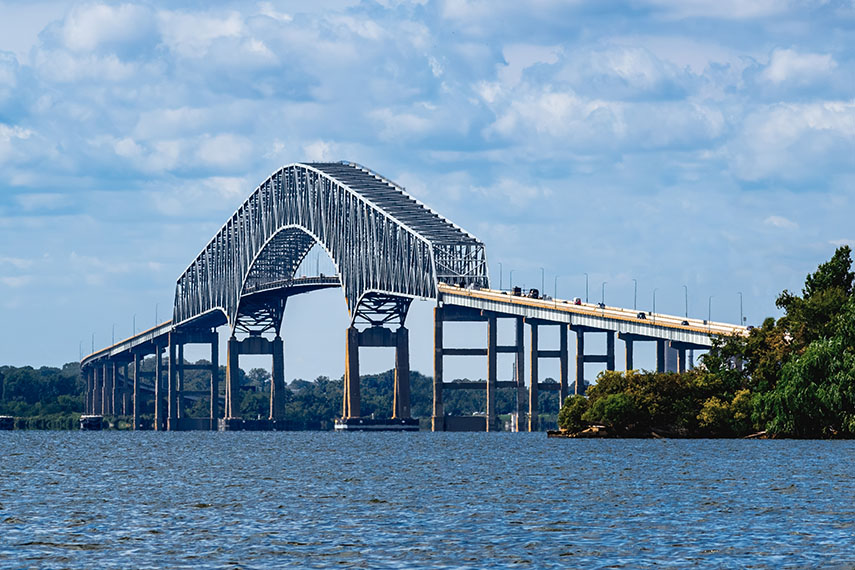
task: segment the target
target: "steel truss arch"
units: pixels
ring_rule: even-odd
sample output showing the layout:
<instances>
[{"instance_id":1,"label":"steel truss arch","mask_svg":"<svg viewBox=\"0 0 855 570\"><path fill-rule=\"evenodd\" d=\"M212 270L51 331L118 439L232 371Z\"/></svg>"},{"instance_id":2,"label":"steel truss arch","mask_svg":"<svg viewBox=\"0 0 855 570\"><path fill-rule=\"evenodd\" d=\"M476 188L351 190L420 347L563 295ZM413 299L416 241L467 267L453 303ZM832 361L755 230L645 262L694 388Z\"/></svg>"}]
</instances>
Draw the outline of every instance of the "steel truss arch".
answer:
<instances>
[{"instance_id":1,"label":"steel truss arch","mask_svg":"<svg viewBox=\"0 0 855 570\"><path fill-rule=\"evenodd\" d=\"M294 163L277 170L248 197L177 280L172 323L179 326L220 310L234 329L241 307L241 298L248 293L292 280L301 262L316 243L321 244L337 268L352 324L360 317L372 327L389 321L375 315L385 307L400 313L400 325L412 298L437 298L439 282L463 286L489 287L485 247L481 241L408 195L402 187L355 163Z\"/></svg>"}]
</instances>

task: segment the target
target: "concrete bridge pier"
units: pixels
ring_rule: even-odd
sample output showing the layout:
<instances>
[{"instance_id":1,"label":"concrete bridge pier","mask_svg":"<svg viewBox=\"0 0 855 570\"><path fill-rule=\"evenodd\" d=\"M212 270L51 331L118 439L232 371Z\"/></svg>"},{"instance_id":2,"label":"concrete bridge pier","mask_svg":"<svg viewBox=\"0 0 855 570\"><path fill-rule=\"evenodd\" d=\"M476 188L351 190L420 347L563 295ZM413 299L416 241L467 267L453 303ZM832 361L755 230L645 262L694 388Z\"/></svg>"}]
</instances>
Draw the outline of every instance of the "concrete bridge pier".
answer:
<instances>
[{"instance_id":1,"label":"concrete bridge pier","mask_svg":"<svg viewBox=\"0 0 855 570\"><path fill-rule=\"evenodd\" d=\"M182 429L182 424L187 424L187 417L185 409L185 390L184 383L186 370L210 369L210 384L211 412L209 428L216 429L219 396L218 375L218 336L215 330L186 330L170 332L168 336L169 349L168 380L167 384L168 402L168 430L175 430ZM209 344L211 348L211 365L203 364L199 365L186 363L184 353L186 344Z\"/></svg>"},{"instance_id":2,"label":"concrete bridge pier","mask_svg":"<svg viewBox=\"0 0 855 570\"><path fill-rule=\"evenodd\" d=\"M113 415L112 401L113 387L114 380L113 376L112 363L106 360L102 367L103 386L101 397L102 397L102 409L103 415Z\"/></svg>"},{"instance_id":3,"label":"concrete bridge pier","mask_svg":"<svg viewBox=\"0 0 855 570\"><path fill-rule=\"evenodd\" d=\"M226 383L226 405L225 420L241 419L240 410L241 397L240 392L239 359L240 355L270 355L273 361L270 394L270 420L284 420L285 407L284 396L285 387L284 360L284 344L282 338L277 334L273 340L269 340L259 335L251 335L242 340L238 340L233 334L229 339L228 344ZM211 372L212 376L211 390L212 396L218 388L214 380L217 373L214 369L212 361ZM218 407L217 398L212 398L212 414ZM214 360L215 351L212 347L212 360Z\"/></svg>"},{"instance_id":4,"label":"concrete bridge pier","mask_svg":"<svg viewBox=\"0 0 855 570\"><path fill-rule=\"evenodd\" d=\"M93 408L94 378L93 372L91 368L86 368L84 371L86 382L86 390L84 402L84 414L88 415L93 414Z\"/></svg>"},{"instance_id":5,"label":"concrete bridge pier","mask_svg":"<svg viewBox=\"0 0 855 570\"><path fill-rule=\"evenodd\" d=\"M393 400L392 419L407 419L411 418L410 388L409 337L407 327L401 326L394 330L379 326L372 326L361 331L352 326L347 329L346 338L346 356L342 416L346 420L361 417L361 406L359 368L359 348L364 347L392 347L396 349L393 391Z\"/></svg>"},{"instance_id":6,"label":"concrete bridge pier","mask_svg":"<svg viewBox=\"0 0 855 570\"><path fill-rule=\"evenodd\" d=\"M177 425L179 416L178 412L179 392L181 388L178 377L178 333L170 332L168 336L168 362L167 385L167 413L166 430L173 431L178 429Z\"/></svg>"},{"instance_id":7,"label":"concrete bridge pier","mask_svg":"<svg viewBox=\"0 0 855 570\"><path fill-rule=\"evenodd\" d=\"M514 380L516 384L517 392L517 408L516 410L517 420L514 427L517 432L525 431L527 427L525 419L527 416L529 399L526 394L525 377L525 356L524 333L525 321L523 317L514 317L515 329L515 338L514 347L515 351L514 374Z\"/></svg>"},{"instance_id":8,"label":"concrete bridge pier","mask_svg":"<svg viewBox=\"0 0 855 570\"><path fill-rule=\"evenodd\" d=\"M584 364L591 362L605 363L606 370L611 371L615 371L615 332L607 330L593 329L588 327L571 325L571 329L576 333L577 337L576 372L576 382L574 392L576 394L584 394L586 384L584 377ZM604 333L606 336L606 353L597 355L585 354L585 335L590 333Z\"/></svg>"},{"instance_id":9,"label":"concrete bridge pier","mask_svg":"<svg viewBox=\"0 0 855 570\"><path fill-rule=\"evenodd\" d=\"M347 329L346 335L345 358L345 371L343 391L343 411L342 416L344 419L355 418L359 418L361 414L360 384L359 381L359 330L352 326Z\"/></svg>"},{"instance_id":10,"label":"concrete bridge pier","mask_svg":"<svg viewBox=\"0 0 855 570\"><path fill-rule=\"evenodd\" d=\"M539 355L538 353L539 339L538 325L534 322L530 324L530 349L531 353L530 360L529 406L528 419L528 432L534 432L539 430L538 421L539 395L538 391L539 387Z\"/></svg>"},{"instance_id":11,"label":"concrete bridge pier","mask_svg":"<svg viewBox=\"0 0 855 570\"><path fill-rule=\"evenodd\" d=\"M133 353L133 376L131 388L131 412L133 425L133 429L137 430L141 428L140 421L140 392L141 366L143 358L143 354L138 351Z\"/></svg>"},{"instance_id":12,"label":"concrete bridge pier","mask_svg":"<svg viewBox=\"0 0 855 570\"><path fill-rule=\"evenodd\" d=\"M490 314L487 318L487 361L486 414L485 431L489 432L497 430L496 402L497 392L497 320L494 314Z\"/></svg>"},{"instance_id":13,"label":"concrete bridge pier","mask_svg":"<svg viewBox=\"0 0 855 570\"><path fill-rule=\"evenodd\" d=\"M402 326L395 332L396 342L395 377L393 395L393 419L406 419L411 418L410 362L409 361L409 338L408 329Z\"/></svg>"},{"instance_id":14,"label":"concrete bridge pier","mask_svg":"<svg viewBox=\"0 0 855 570\"><path fill-rule=\"evenodd\" d=\"M516 327L514 345L499 345L497 341L498 321L500 317L496 313L459 307L447 307L437 306L434 315L434 391L432 423L432 431L494 431L499 428L496 407L499 388L514 389L517 396L517 430L524 429L528 398L525 397L524 372L524 320L520 317L507 317L514 319ZM487 326L487 346L483 348L448 348L444 346L443 334L445 322L485 322ZM479 356L487 358L487 381L443 382L443 361L445 356ZM443 392L450 389L473 389L486 391L486 407L484 416L446 416L443 403ZM498 381L497 358L499 353L510 353L516 356L513 381Z\"/></svg>"},{"instance_id":15,"label":"concrete bridge pier","mask_svg":"<svg viewBox=\"0 0 855 570\"><path fill-rule=\"evenodd\" d=\"M122 410L122 415L126 416L131 414L131 400L132 394L129 376L129 361L124 361L121 368L122 386L121 392Z\"/></svg>"},{"instance_id":16,"label":"concrete bridge pier","mask_svg":"<svg viewBox=\"0 0 855 570\"><path fill-rule=\"evenodd\" d=\"M443 357L444 353L443 346L443 308L439 306L434 308L434 367L433 400L431 426L432 431L445 431L445 421L443 399Z\"/></svg>"},{"instance_id":17,"label":"concrete bridge pier","mask_svg":"<svg viewBox=\"0 0 855 570\"><path fill-rule=\"evenodd\" d=\"M284 360L284 343L281 337L277 334L275 338L271 341L269 346L272 354L272 372L271 377L269 417L270 420L285 420L285 383Z\"/></svg>"},{"instance_id":18,"label":"concrete bridge pier","mask_svg":"<svg viewBox=\"0 0 855 570\"><path fill-rule=\"evenodd\" d=\"M209 378L210 417L211 421L210 426L210 430L218 430L219 407L219 337L215 330L210 338L211 361L210 380Z\"/></svg>"},{"instance_id":19,"label":"concrete bridge pier","mask_svg":"<svg viewBox=\"0 0 855 570\"><path fill-rule=\"evenodd\" d=\"M529 412L528 431L533 432L539 430L538 412L539 406L539 395L541 391L557 389L559 400L559 409L568 394L569 390L568 375L569 369L568 326L562 323L549 323L534 319L526 319L530 325L531 375L529 386ZM559 381L557 385L539 381L539 361L543 358L559 358ZM541 349L539 345L539 326L559 326L559 348L555 350L549 350Z\"/></svg>"},{"instance_id":20,"label":"concrete bridge pier","mask_svg":"<svg viewBox=\"0 0 855 570\"><path fill-rule=\"evenodd\" d=\"M163 431L166 427L166 409L164 399L165 395L164 384L163 352L166 346L160 345L155 345L155 367L154 390L154 429L157 431Z\"/></svg>"}]
</instances>

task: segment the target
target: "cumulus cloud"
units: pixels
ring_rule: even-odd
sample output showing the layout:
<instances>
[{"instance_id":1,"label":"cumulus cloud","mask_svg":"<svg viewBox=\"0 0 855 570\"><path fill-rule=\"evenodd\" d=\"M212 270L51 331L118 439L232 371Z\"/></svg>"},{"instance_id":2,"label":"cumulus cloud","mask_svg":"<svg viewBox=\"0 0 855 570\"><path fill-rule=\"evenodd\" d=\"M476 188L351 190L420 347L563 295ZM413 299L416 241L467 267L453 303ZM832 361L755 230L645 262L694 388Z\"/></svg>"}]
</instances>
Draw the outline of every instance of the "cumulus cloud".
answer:
<instances>
[{"instance_id":1,"label":"cumulus cloud","mask_svg":"<svg viewBox=\"0 0 855 570\"><path fill-rule=\"evenodd\" d=\"M763 78L775 84L780 84L784 82L808 83L827 76L836 68L837 64L830 54L799 53L789 49L780 49L773 52L769 64L762 73Z\"/></svg>"},{"instance_id":2,"label":"cumulus cloud","mask_svg":"<svg viewBox=\"0 0 855 570\"><path fill-rule=\"evenodd\" d=\"M754 181L766 179L787 180L799 183L820 180L836 169L850 170L855 152L855 101L826 101L828 102L779 104L761 108L747 116L739 133L728 146L735 174L742 179Z\"/></svg>"},{"instance_id":3,"label":"cumulus cloud","mask_svg":"<svg viewBox=\"0 0 855 570\"><path fill-rule=\"evenodd\" d=\"M525 70L530 67L540 63L553 64L558 61L561 50L560 46L544 46L524 44L518 44L504 47L503 54L506 64L498 68L497 73L499 80L506 86L513 87L519 83Z\"/></svg>"},{"instance_id":4,"label":"cumulus cloud","mask_svg":"<svg viewBox=\"0 0 855 570\"><path fill-rule=\"evenodd\" d=\"M73 8L65 19L60 32L63 43L70 50L76 52L88 52L103 47L116 49L120 45L136 44L153 37L155 30L155 18L151 10L144 6L129 4L114 6L102 4L78 5Z\"/></svg>"},{"instance_id":5,"label":"cumulus cloud","mask_svg":"<svg viewBox=\"0 0 855 570\"><path fill-rule=\"evenodd\" d=\"M224 15L191 13L172 11L160 11L158 15L159 25L162 35L164 45L178 55L190 58L201 58L207 54L212 44L217 40L224 38L237 38L243 36L245 32L244 20L239 13L233 12Z\"/></svg>"},{"instance_id":6,"label":"cumulus cloud","mask_svg":"<svg viewBox=\"0 0 855 570\"><path fill-rule=\"evenodd\" d=\"M196 154L203 164L215 167L234 167L246 162L252 150L252 142L247 138L230 134L222 134L211 137L204 137L200 142Z\"/></svg>"}]
</instances>

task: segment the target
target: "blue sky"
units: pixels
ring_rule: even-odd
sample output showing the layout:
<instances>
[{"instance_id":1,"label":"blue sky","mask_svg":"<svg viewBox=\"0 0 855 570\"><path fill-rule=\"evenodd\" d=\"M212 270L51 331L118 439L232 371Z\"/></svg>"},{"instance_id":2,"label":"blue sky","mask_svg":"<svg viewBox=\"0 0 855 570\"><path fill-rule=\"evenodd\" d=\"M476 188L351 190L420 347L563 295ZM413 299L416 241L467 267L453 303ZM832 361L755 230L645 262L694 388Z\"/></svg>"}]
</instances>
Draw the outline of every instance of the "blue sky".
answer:
<instances>
[{"instance_id":1,"label":"blue sky","mask_svg":"<svg viewBox=\"0 0 855 570\"><path fill-rule=\"evenodd\" d=\"M634 278L638 281L638 307L649 309L656 288L658 311L682 314L686 284L691 316L738 322L740 291L749 325L777 313L773 301L782 288L800 290L804 277L841 244L855 244L855 47L853 2L776 0L494 1L319 0L308 2L137 3L0 2L0 364L56 365L75 360L95 335L96 347L130 334L135 314L138 330L170 312L175 279L252 189L278 167L295 161L347 159L362 163L405 186L414 195L485 241L495 286L501 261L504 281L539 287L542 266L549 293L557 281L560 297L583 296L587 271L591 300L632 307ZM340 293L326 292L292 301L285 326L314 331L312 343L286 331L289 376L341 375L346 314ZM414 368L430 373L430 306L420 303L411 314ZM389 355L364 361L367 369L391 367Z\"/></svg>"}]
</instances>

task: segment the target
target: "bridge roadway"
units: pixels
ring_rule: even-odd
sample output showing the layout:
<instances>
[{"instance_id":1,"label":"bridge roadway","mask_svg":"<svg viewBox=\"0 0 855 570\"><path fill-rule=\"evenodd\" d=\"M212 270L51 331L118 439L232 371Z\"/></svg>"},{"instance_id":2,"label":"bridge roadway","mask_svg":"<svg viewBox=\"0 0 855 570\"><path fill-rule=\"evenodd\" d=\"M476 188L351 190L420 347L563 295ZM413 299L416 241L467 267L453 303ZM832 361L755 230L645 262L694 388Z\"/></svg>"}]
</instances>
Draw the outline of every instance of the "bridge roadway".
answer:
<instances>
[{"instance_id":1,"label":"bridge roadway","mask_svg":"<svg viewBox=\"0 0 855 570\"><path fill-rule=\"evenodd\" d=\"M634 369L634 345L638 342L654 342L656 346L656 370L687 370L690 351L708 349L712 344L712 337L718 335L747 334L747 328L727 324L567 300L522 296L505 291L439 284L435 321L434 402L432 422L434 430L495 429L496 416L495 412L496 388L511 388L517 391L517 421L528 425L517 425L517 429L537 430L539 393L543 391L556 391L561 403L570 393L583 394L585 387L585 364L590 363L605 364L606 370L615 370L615 336L625 342L625 370ZM443 410L443 392L452 389L485 389L487 393L487 409L483 419L448 417ZM487 348L449 348L444 346L443 323L455 321L487 322ZM486 382L443 382L443 360L449 356L487 356ZM515 354L514 379L500 382L497 377L497 356L500 352ZM547 350L539 348L539 329L544 326L559 326L559 349ZM540 382L539 361L550 358L559 360L559 381L555 383ZM513 344L504 346L497 344L497 319L512 319L516 330ZM591 354L585 350L585 337L593 333L606 334L606 350L604 354ZM571 390L569 374L568 330L576 333L576 377ZM529 385L524 387L525 367L524 328L529 326Z\"/></svg>"},{"instance_id":2,"label":"bridge roadway","mask_svg":"<svg viewBox=\"0 0 855 570\"><path fill-rule=\"evenodd\" d=\"M239 359L242 354L272 355L269 420L274 428L285 420L284 348L280 334L287 299L323 287L341 287L351 319L346 335L341 425L364 428L360 402L359 348L364 347L395 347L395 372L391 418L411 426L410 401L409 334L404 324L413 299L434 299L434 386L432 424L434 430L496 430L496 389L515 389L517 429L536 430L539 392L554 391L562 401L570 393L568 333L576 334L576 374L572 393L584 393L586 363L599 363L615 370L615 337L625 342L626 369L632 369L635 342L656 342L656 370L686 370L692 349L709 349L711 335L746 334L744 327L561 300L524 297L490 289L485 245L476 237L407 194L403 187L352 161L329 163L292 163L277 170L250 194L176 281L172 319L94 353L80 363L87 383L85 410L87 414L132 415L135 428L139 428L142 406L153 406L155 430L205 429L241 429ZM184 370L202 367L210 373L210 416L206 421L185 416ZM457 418L445 415L442 392L455 389L485 389L487 401L485 414ZM457 356L487 356L486 382L443 382L443 359ZM444 346L443 324L457 320L487 323L485 348L457 348ZM335 263L338 276L297 278L297 272L312 247L321 246ZM223 406L220 410L218 326L230 327ZM154 402L141 401L142 358L155 355ZM186 344L210 344L210 364L190 365L183 362ZM561 337L558 350L541 349L537 339L542 326L557 326ZM541 359L559 359L560 382L541 382L538 369ZM515 354L514 378L500 382L497 377L497 354ZM497 320L508 319L515 321L514 343L505 346L497 343ZM587 334L605 334L606 353L593 355L584 348ZM525 327L529 327L529 381L526 387Z\"/></svg>"}]
</instances>

